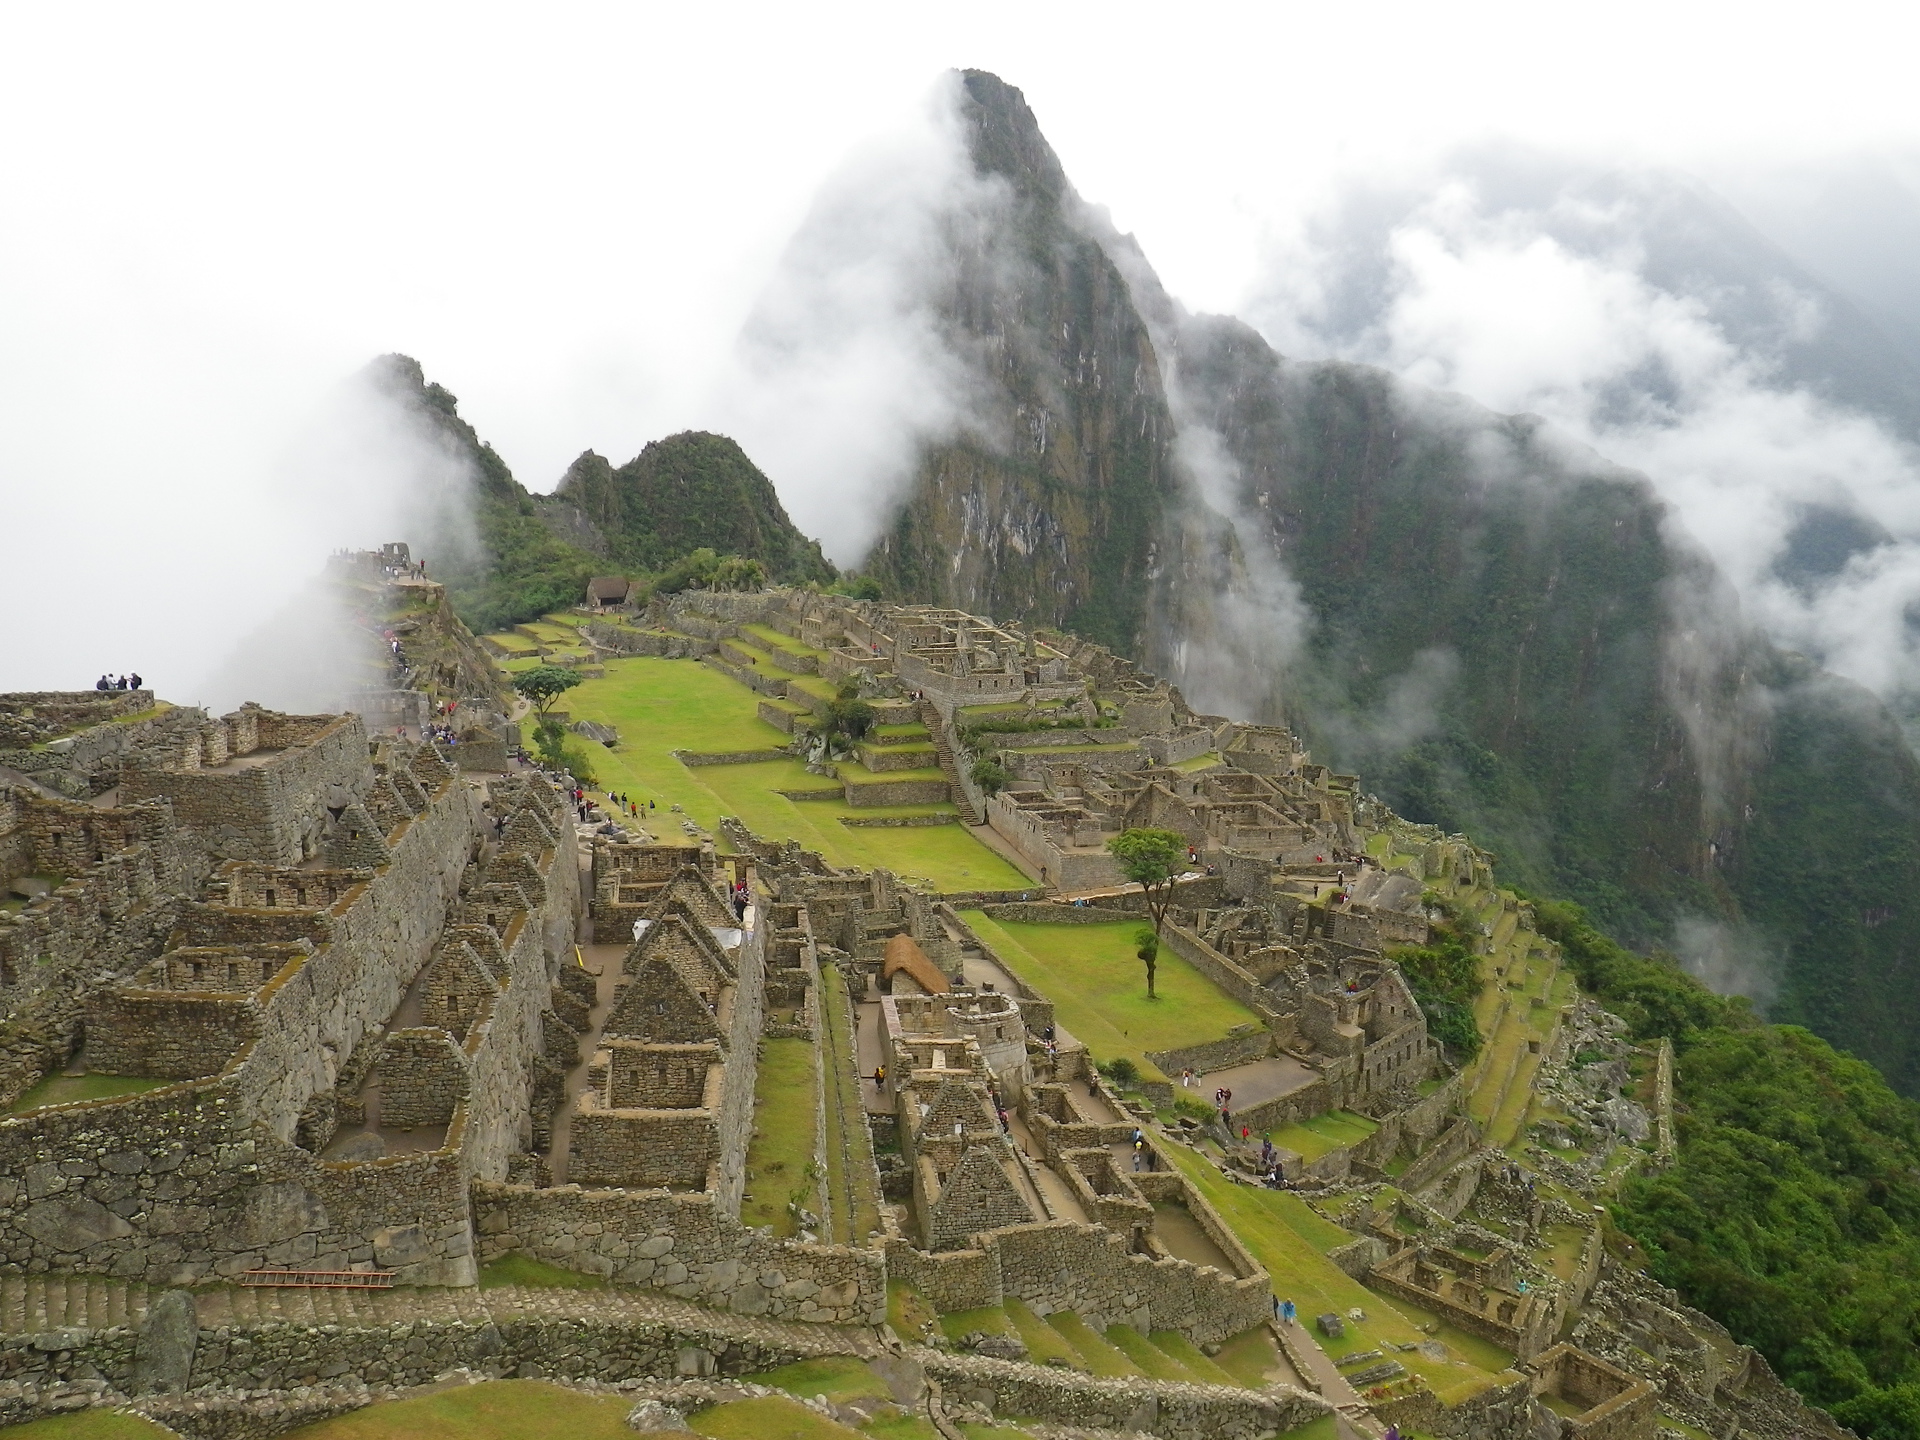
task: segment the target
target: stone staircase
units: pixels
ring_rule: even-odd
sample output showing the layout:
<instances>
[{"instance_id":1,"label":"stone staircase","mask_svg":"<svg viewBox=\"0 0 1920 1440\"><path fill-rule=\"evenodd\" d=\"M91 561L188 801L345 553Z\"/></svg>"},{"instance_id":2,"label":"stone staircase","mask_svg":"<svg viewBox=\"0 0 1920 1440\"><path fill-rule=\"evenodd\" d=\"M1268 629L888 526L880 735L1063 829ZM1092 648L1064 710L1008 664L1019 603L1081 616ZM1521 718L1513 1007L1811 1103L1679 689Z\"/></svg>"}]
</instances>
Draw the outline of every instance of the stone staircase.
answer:
<instances>
[{"instance_id":1,"label":"stone staircase","mask_svg":"<svg viewBox=\"0 0 1920 1440\"><path fill-rule=\"evenodd\" d=\"M953 749L947 737L947 726L931 701L923 699L919 702L918 717L932 738L939 766L948 783L952 800L966 824L976 826L984 824L986 819L972 799L969 786L963 781Z\"/></svg>"},{"instance_id":2,"label":"stone staircase","mask_svg":"<svg viewBox=\"0 0 1920 1440\"><path fill-rule=\"evenodd\" d=\"M879 1355L883 1348L870 1331L764 1319L715 1310L652 1291L505 1286L492 1288L400 1288L381 1290L258 1287L205 1289L193 1292L198 1326L201 1330L274 1326L372 1328L415 1322L483 1324L514 1319L578 1320L599 1325L663 1325L684 1333L700 1333L783 1346L807 1355ZM0 1276L0 1337L140 1326L150 1302L163 1292L101 1277L69 1276Z\"/></svg>"}]
</instances>

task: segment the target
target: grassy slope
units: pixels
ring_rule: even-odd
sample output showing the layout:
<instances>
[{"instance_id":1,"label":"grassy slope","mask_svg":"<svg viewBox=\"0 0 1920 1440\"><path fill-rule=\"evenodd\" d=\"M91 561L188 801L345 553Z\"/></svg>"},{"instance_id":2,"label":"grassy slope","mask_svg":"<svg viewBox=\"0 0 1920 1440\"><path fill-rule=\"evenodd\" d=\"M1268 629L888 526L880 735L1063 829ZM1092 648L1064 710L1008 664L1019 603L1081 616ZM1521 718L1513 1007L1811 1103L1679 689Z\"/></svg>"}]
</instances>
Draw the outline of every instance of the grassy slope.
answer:
<instances>
[{"instance_id":1,"label":"grassy slope","mask_svg":"<svg viewBox=\"0 0 1920 1440\"><path fill-rule=\"evenodd\" d=\"M1198 1156L1176 1145L1164 1148L1176 1167L1192 1181L1271 1276L1277 1295L1294 1300L1304 1320L1328 1310L1345 1316L1350 1309L1361 1308L1369 1317L1365 1322L1348 1324L1345 1339L1320 1342L1335 1357L1360 1349L1380 1348L1383 1341L1411 1343L1425 1339L1399 1307L1354 1281L1325 1258L1325 1249L1351 1237L1311 1212L1298 1196L1234 1184ZM1490 1383L1492 1371L1505 1368L1512 1360L1490 1345L1443 1327L1440 1337L1463 1360L1431 1361L1413 1351L1397 1356L1411 1370L1423 1376L1443 1399L1453 1403Z\"/></svg>"},{"instance_id":2,"label":"grassy slope","mask_svg":"<svg viewBox=\"0 0 1920 1440\"><path fill-rule=\"evenodd\" d=\"M0 1430L10 1440L169 1440L173 1433L144 1419L104 1410L88 1410L35 1421Z\"/></svg>"},{"instance_id":3,"label":"grassy slope","mask_svg":"<svg viewBox=\"0 0 1920 1440\"><path fill-rule=\"evenodd\" d=\"M978 911L967 911L965 920L1021 977L1054 1002L1057 1022L1104 1061L1126 1054L1147 1072L1156 1075L1144 1052L1200 1043L1223 1035L1236 1024L1258 1021L1254 1013L1225 994L1185 961L1163 949L1155 978L1158 1000L1146 999L1142 964L1135 956L1132 936L1140 926L1137 919L1101 925L1060 925L994 922Z\"/></svg>"},{"instance_id":4,"label":"grassy slope","mask_svg":"<svg viewBox=\"0 0 1920 1440\"><path fill-rule=\"evenodd\" d=\"M575 719L591 719L614 725L622 739L612 751L589 743L603 787L659 803L649 826L665 837L677 830L669 807L677 802L699 824L713 830L722 814L735 815L757 833L776 839L792 838L836 864L889 868L900 874L930 879L943 889L1019 889L1031 883L1000 856L984 847L961 825L896 828L851 828L838 823L841 816L950 813L949 805L852 810L839 800L794 802L773 791L832 789L834 783L809 773L797 759L724 766L685 767L670 753L676 749L705 753L780 748L789 737L757 716L758 695L711 668L694 662L639 657L608 662L605 677L586 681L565 696L564 706Z\"/></svg>"}]
</instances>

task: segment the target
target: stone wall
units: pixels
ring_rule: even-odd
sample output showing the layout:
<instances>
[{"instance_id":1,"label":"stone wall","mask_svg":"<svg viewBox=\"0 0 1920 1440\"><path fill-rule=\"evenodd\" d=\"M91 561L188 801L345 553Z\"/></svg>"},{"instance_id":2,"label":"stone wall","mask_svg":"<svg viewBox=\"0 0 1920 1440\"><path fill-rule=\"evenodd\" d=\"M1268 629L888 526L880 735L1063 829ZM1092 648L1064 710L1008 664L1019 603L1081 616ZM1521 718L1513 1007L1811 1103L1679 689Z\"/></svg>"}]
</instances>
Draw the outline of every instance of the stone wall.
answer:
<instances>
[{"instance_id":1,"label":"stone wall","mask_svg":"<svg viewBox=\"0 0 1920 1440\"><path fill-rule=\"evenodd\" d=\"M1102 1379L1069 1371L975 1356L922 1350L913 1353L951 1398L983 1404L997 1414L1030 1418L1085 1429L1144 1433L1172 1440L1247 1440L1292 1431L1332 1412L1327 1402L1288 1386L1272 1385L1260 1390L1141 1379Z\"/></svg>"},{"instance_id":2,"label":"stone wall","mask_svg":"<svg viewBox=\"0 0 1920 1440\"><path fill-rule=\"evenodd\" d=\"M0 911L0 996L9 1015L0 1030L0 1103L11 1103L49 1072L64 1065L78 1039L83 1003L102 975L125 976L158 955L179 914L180 899L206 875L206 859L173 824L171 810L164 800L106 810L42 797L22 788L0 789L0 828L19 873L36 874L63 882L16 913Z\"/></svg>"},{"instance_id":3,"label":"stone wall","mask_svg":"<svg viewBox=\"0 0 1920 1440\"><path fill-rule=\"evenodd\" d=\"M187 1283L269 1265L345 1268L357 1264L392 1269L410 1283L470 1283L474 1275L466 1207L465 1110L456 1108L442 1149L360 1163L327 1162L290 1142L300 1115L314 1095L332 1090L336 1070L371 1027L391 1015L439 932L472 835L472 795L442 767L428 806L398 830L388 863L339 913L228 910L203 904L188 912L202 944L228 943L228 921L267 918L323 931L324 941L306 961L289 964L255 995L260 1030L217 1076L117 1099L48 1108L0 1120L0 1263L23 1268L41 1266L160 1283Z\"/></svg>"},{"instance_id":4,"label":"stone wall","mask_svg":"<svg viewBox=\"0 0 1920 1440\"><path fill-rule=\"evenodd\" d=\"M1169 1076L1176 1076L1189 1068L1199 1075L1264 1058L1273 1053L1273 1039L1270 1031L1260 1030L1252 1034L1228 1037L1178 1049L1146 1052L1147 1058Z\"/></svg>"},{"instance_id":5,"label":"stone wall","mask_svg":"<svg viewBox=\"0 0 1920 1440\"><path fill-rule=\"evenodd\" d=\"M738 1313L835 1324L881 1325L886 1312L886 1263L880 1251L775 1240L723 1213L710 1195L651 1190L586 1191L575 1185L546 1189L478 1183L472 1196L483 1261L519 1250L563 1267L648 1287Z\"/></svg>"},{"instance_id":6,"label":"stone wall","mask_svg":"<svg viewBox=\"0 0 1920 1440\"><path fill-rule=\"evenodd\" d=\"M947 803L951 799L949 783L944 778L938 779L880 781L863 783L844 782L845 803L854 808L873 808Z\"/></svg>"},{"instance_id":7,"label":"stone wall","mask_svg":"<svg viewBox=\"0 0 1920 1440\"><path fill-rule=\"evenodd\" d=\"M1072 1309L1098 1329L1124 1322L1145 1333L1158 1329L1178 1329L1199 1345L1223 1340L1267 1319L1272 1305L1267 1275L1255 1266L1248 1276L1236 1277L1177 1259L1156 1259L1129 1252L1127 1239L1101 1227L1056 1221L1008 1228L981 1235L975 1248L930 1255L899 1239L888 1244L888 1274L914 1286L941 1312L1001 1304L1007 1297L1019 1298L1041 1315Z\"/></svg>"},{"instance_id":8,"label":"stone wall","mask_svg":"<svg viewBox=\"0 0 1920 1440\"><path fill-rule=\"evenodd\" d=\"M259 763L206 770L130 768L121 774L121 797L130 802L165 796L172 804L176 822L192 831L213 855L295 866L315 852L325 814L324 803L333 786L356 787L365 772L368 754L366 729L357 714L328 717L279 716L273 712L255 711L260 748L279 750Z\"/></svg>"},{"instance_id":9,"label":"stone wall","mask_svg":"<svg viewBox=\"0 0 1920 1440\"><path fill-rule=\"evenodd\" d=\"M568 1172L587 1184L618 1182L640 1186L705 1191L719 1158L720 1144L713 1110L702 1108L676 1109L638 1108L627 1110L577 1110L571 1120Z\"/></svg>"},{"instance_id":10,"label":"stone wall","mask_svg":"<svg viewBox=\"0 0 1920 1440\"><path fill-rule=\"evenodd\" d=\"M196 1390L215 1387L278 1392L298 1405L302 1386L416 1386L429 1384L453 1370L613 1382L636 1378L668 1379L689 1373L747 1375L817 1355L854 1350L850 1344L808 1345L792 1332L719 1323L705 1328L691 1315L671 1320L628 1318L615 1312L600 1320L519 1314L471 1321L427 1319L372 1325L304 1325L280 1322L197 1330L185 1384ZM0 1424L73 1408L70 1397L103 1380L124 1394L146 1389L137 1379L139 1332L123 1327L58 1331L62 1349L40 1349L34 1342L47 1336L12 1335L0 1340L0 1364L7 1364L12 1385L66 1390L70 1403L36 1408L37 1395L0 1395ZM139 1406L187 1433L197 1397L187 1396L158 1405L144 1399ZM273 1434L274 1430L221 1429L219 1435ZM302 1414L303 1419L324 1419L324 1412Z\"/></svg>"},{"instance_id":11,"label":"stone wall","mask_svg":"<svg viewBox=\"0 0 1920 1440\"><path fill-rule=\"evenodd\" d=\"M86 1003L87 1068L102 1074L174 1079L195 1079L219 1074L245 1044L259 1036L260 1010L249 995L116 988L96 992Z\"/></svg>"},{"instance_id":12,"label":"stone wall","mask_svg":"<svg viewBox=\"0 0 1920 1440\"><path fill-rule=\"evenodd\" d=\"M380 1125L401 1130L450 1125L456 1108L468 1098L469 1080L467 1062L445 1030L425 1027L395 1031L384 1038L372 1077L379 1090Z\"/></svg>"}]
</instances>

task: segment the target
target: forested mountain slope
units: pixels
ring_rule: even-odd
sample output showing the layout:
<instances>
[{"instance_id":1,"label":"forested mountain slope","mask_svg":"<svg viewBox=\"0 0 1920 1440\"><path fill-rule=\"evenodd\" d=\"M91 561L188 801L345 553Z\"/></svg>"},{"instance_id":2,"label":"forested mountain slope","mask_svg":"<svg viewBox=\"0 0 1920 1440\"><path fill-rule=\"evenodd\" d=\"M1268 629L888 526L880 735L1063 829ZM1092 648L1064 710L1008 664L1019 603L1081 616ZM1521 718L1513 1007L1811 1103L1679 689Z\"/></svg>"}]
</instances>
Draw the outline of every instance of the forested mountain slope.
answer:
<instances>
[{"instance_id":1,"label":"forested mountain slope","mask_svg":"<svg viewBox=\"0 0 1920 1440\"><path fill-rule=\"evenodd\" d=\"M449 535L473 526L473 545L454 544L435 572L446 581L461 617L478 634L578 603L593 574L655 572L697 547L759 560L773 579L793 583L833 580L836 572L813 541L794 528L765 474L727 437L691 431L651 443L633 460L617 469L591 450L578 457L552 496L527 491L492 447L458 414L456 397L426 377L418 361L399 354L374 361L367 375L377 392L409 418L424 439L460 463L470 479L470 493L455 498L465 513L447 518Z\"/></svg>"}]
</instances>

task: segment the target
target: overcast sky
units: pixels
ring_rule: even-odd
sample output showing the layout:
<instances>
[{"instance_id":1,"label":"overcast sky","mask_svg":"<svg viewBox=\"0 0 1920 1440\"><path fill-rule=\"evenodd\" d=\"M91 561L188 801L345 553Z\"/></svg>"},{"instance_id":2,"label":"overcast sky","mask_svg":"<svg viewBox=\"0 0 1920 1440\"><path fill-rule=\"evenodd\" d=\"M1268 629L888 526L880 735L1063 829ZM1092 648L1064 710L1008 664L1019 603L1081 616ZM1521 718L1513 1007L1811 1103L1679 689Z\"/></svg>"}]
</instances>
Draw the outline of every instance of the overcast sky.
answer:
<instances>
[{"instance_id":1,"label":"overcast sky","mask_svg":"<svg viewBox=\"0 0 1920 1440\"><path fill-rule=\"evenodd\" d=\"M137 666L182 701L237 618L293 592L330 546L387 540L364 495L311 497L293 479L342 378L381 351L415 354L528 485L545 490L583 447L625 460L650 438L709 420L716 375L779 252L820 185L854 150L911 123L943 68L979 65L1023 88L1079 189L1137 235L1172 291L1195 309L1238 309L1272 240L1342 175L1408 164L1463 142L1502 137L1621 161L1679 164L1711 177L1910 151L1920 140L1911 76L1913 12L1896 6L1038 5L961 6L10 6L0 25L0 688L65 687Z\"/></svg>"}]
</instances>

